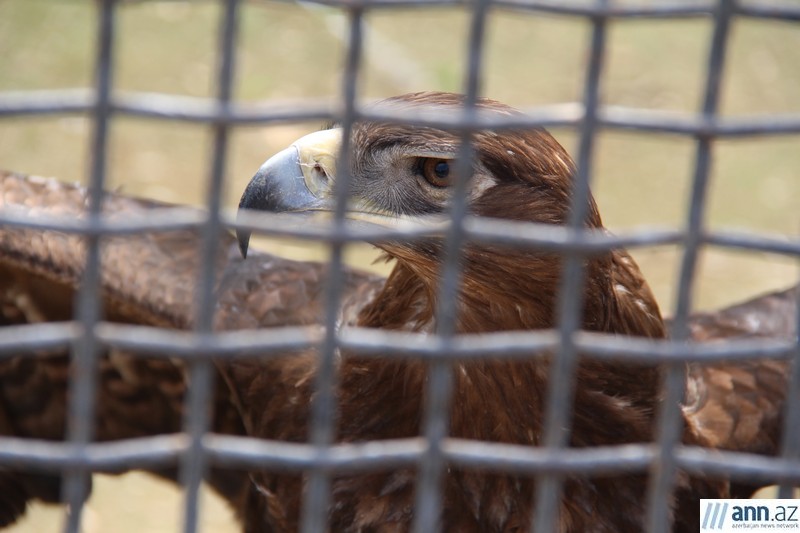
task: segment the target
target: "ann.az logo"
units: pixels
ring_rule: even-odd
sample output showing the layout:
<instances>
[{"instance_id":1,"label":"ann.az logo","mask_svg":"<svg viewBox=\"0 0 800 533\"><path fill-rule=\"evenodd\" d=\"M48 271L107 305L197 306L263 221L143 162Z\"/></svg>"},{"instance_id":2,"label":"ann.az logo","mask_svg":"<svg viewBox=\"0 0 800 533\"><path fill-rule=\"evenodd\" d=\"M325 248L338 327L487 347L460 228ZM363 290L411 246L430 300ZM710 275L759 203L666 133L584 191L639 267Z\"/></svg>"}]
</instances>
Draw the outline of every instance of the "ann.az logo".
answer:
<instances>
[{"instance_id":1,"label":"ann.az logo","mask_svg":"<svg viewBox=\"0 0 800 533\"><path fill-rule=\"evenodd\" d=\"M765 500L704 500L701 505L701 530L710 532L727 533L739 528L796 529L800 529L800 514L798 510L797 500Z\"/></svg>"}]
</instances>

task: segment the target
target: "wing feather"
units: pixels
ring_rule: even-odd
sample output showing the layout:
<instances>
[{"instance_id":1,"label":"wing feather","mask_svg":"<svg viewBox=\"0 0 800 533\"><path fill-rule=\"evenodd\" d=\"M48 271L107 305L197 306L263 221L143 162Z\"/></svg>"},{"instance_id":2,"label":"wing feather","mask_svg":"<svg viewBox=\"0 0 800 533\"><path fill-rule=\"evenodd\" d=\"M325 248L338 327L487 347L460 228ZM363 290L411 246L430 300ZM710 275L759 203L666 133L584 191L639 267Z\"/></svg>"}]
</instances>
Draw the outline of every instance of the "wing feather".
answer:
<instances>
[{"instance_id":1,"label":"wing feather","mask_svg":"<svg viewBox=\"0 0 800 533\"><path fill-rule=\"evenodd\" d=\"M687 394L684 410L688 427L701 436L708 445L723 449L772 455L778 453L789 366L789 361L764 358L745 361L710 364L692 363L688 367ZM739 339L770 338L790 340L795 338L798 287L762 296L713 313L695 314L690 325L693 339L698 342L734 342Z\"/></svg>"},{"instance_id":2,"label":"wing feather","mask_svg":"<svg viewBox=\"0 0 800 533\"><path fill-rule=\"evenodd\" d=\"M106 320L185 330L192 327L201 242L196 230L173 230L102 238L102 305ZM320 323L325 267L317 263L301 263L254 252L248 261L241 261L234 237L226 232L221 234L216 262L218 301L215 326L221 329L242 329ZM83 237L65 232L0 226L0 326L72 319L73 297L84 270L85 246ZM183 401L187 385L185 365L179 359L138 357L120 350L105 350L99 362L99 381L96 408L95 439L103 441L182 431ZM67 350L17 355L0 359L0 434L51 440L63 439L65 432L70 356ZM53 180L0 172L0 210L36 221L45 217L69 220L85 217L86 190ZM0 469L0 526L11 523L23 513L27 500L58 501L60 489L59 477ZM220 433L243 434L242 418L233 399L244 389L244 383L216 379L213 431ZM170 206L108 193L103 212L113 219L132 219ZM210 474L210 484L231 502L237 502L248 477L243 472L215 471ZM366 281L378 278L347 272L346 295L351 307L359 308L358 288ZM251 363L234 361L232 368L237 376ZM170 478L176 477L173 469L156 472ZM229 373L228 365L219 365L222 373Z\"/></svg>"}]
</instances>

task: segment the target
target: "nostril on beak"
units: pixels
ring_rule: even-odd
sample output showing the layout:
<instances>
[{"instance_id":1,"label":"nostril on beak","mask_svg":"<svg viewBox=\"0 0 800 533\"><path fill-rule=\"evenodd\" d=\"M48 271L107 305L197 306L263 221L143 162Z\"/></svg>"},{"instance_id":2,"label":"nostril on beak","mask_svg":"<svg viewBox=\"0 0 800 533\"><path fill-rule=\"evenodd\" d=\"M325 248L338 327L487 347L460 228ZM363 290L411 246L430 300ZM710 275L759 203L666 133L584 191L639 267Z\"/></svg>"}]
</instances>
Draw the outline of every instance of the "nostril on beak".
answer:
<instances>
[{"instance_id":1,"label":"nostril on beak","mask_svg":"<svg viewBox=\"0 0 800 533\"><path fill-rule=\"evenodd\" d=\"M326 181L328 180L328 176L324 169L323 168L319 163L317 163L313 166L314 170L320 178Z\"/></svg>"}]
</instances>

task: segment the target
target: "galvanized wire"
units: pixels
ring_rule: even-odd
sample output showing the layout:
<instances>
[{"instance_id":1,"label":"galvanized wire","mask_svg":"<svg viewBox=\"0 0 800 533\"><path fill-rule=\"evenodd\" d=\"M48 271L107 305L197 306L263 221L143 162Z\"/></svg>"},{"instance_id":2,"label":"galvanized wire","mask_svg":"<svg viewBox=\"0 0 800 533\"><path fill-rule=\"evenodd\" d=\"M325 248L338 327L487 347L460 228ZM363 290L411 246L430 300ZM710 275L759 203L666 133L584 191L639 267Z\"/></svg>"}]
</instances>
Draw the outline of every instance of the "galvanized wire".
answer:
<instances>
[{"instance_id":1,"label":"galvanized wire","mask_svg":"<svg viewBox=\"0 0 800 533\"><path fill-rule=\"evenodd\" d=\"M674 485L677 469L676 459L673 452L681 438L683 427L679 405L684 396L685 367L677 365L671 365L666 368L657 434L659 453L653 465L649 482L648 507L648 530L654 533L666 533L670 526L670 494ZM678 342L690 340L689 317L692 307L692 297L699 253L702 245L699 237L703 223L711 165L712 136L700 136L697 140L695 168L687 218L687 235L683 250L672 331L672 337ZM706 72L706 82L701 111L703 117L712 118L717 112L729 29L735 0L719 0Z\"/></svg>"},{"instance_id":2,"label":"galvanized wire","mask_svg":"<svg viewBox=\"0 0 800 533\"><path fill-rule=\"evenodd\" d=\"M568 445L571 421L571 409L575 387L575 374L578 362L578 354L574 335L580 328L584 302L583 297L585 282L585 255L567 250L563 257L563 270L559 284L557 315L559 334L559 347L550 363L550 367L543 444L549 451L557 451ZM596 116L600 98L600 85L605 55L607 28L607 19L603 16L595 16L592 20L592 30L588 65L584 81L583 100L584 118L581 124L577 170L572 192L568 229L577 232L585 227L589 211L592 164L597 128ZM536 498L532 531L545 532L558 530L558 526L564 477L553 475L544 475L537 479ZM601 0L595 5L602 10L610 3L606 0Z\"/></svg>"},{"instance_id":3,"label":"galvanized wire","mask_svg":"<svg viewBox=\"0 0 800 533\"><path fill-rule=\"evenodd\" d=\"M93 438L99 345L94 329L101 317L100 300L100 235L93 235L86 238L86 251L85 268L81 285L77 294L76 316L83 328L75 346L70 384L70 396L67 426L67 440L77 456ZM102 208L107 160L108 134L111 110L109 104L112 80L114 25L114 0L104 0L99 5L97 59L96 64L96 100L92 110L93 128L87 210L89 219L99 219ZM65 469L62 498L69 506L64 529L68 533L79 533L84 502L87 498L90 485L89 472L85 469Z\"/></svg>"},{"instance_id":4,"label":"galvanized wire","mask_svg":"<svg viewBox=\"0 0 800 533\"><path fill-rule=\"evenodd\" d=\"M454 386L453 366L447 361L434 361L429 364L425 395L425 408L423 430L427 446L426 452L419 466L415 498L414 533L424 533L437 530L443 502L443 476L446 466L442 445L449 432L449 416ZM436 330L443 354L450 351L457 325L457 300L461 278L461 251L465 236L464 223L468 209L468 193L475 152L471 142L472 132L464 129L460 134L457 162L454 169L455 181L453 194L448 213L451 223L444 238L442 265L439 272L440 279L437 291ZM485 37L489 2L485 0L476 0L472 13L467 51L467 68L464 86L463 118L468 120L475 116L483 61L483 46Z\"/></svg>"},{"instance_id":5,"label":"galvanized wire","mask_svg":"<svg viewBox=\"0 0 800 533\"><path fill-rule=\"evenodd\" d=\"M88 254L75 322L0 328L0 358L45 349L76 347L67 443L0 437L0 464L66 472L65 499L71 506L66 531L78 532L91 469L165 465L180 460L186 491L184 532L197 530L199 506L197 490L209 462L222 466L278 469L308 473L302 525L304 532L326 531L332 475L337 472L356 472L379 468L418 468L415 530L434 531L442 505L442 477L447 466L537 476L536 531L546 533L556 524L561 478L576 474L614 474L650 471L648 531L663 532L668 526L668 496L677 470L754 481L799 484L800 349L796 341L767 339L703 345L686 342L698 251L705 246L767 252L800 258L800 239L771 235L707 231L702 225L713 141L724 138L800 134L800 114L719 117L717 111L728 29L733 19L747 17L789 22L800 21L800 8L791 4L735 2L656 2L633 5L604 1L577 3L543 0L328 0L315 3L343 8L350 16L350 41L339 104L324 101L235 103L232 98L238 0L223 0L216 99L112 91L115 1L98 2L97 83L95 89L0 93L0 118L37 115L90 114L94 119L88 217L84 220L32 219L11 210L0 213L0 224L11 227L64 231L86 236ZM581 139L575 192L569 228L473 218L466 215L464 190L455 198L452 223L410 226L391 230L357 227L343 219L348 185L349 129L358 120L377 120L446 128L459 132L462 142L460 175L467 175L472 152L469 141L476 130L548 126L580 127ZM235 216L220 209L227 140L230 128L308 120L335 120L345 128L337 182L338 200L335 221L330 227L302 227L275 216ZM404 7L426 8L463 5L472 9L473 30L470 37L464 112L456 115L428 111L412 112L362 106L356 98L362 42L361 21L368 10ZM308 328L212 333L213 263L218 233L223 226L254 229L266 234L328 242L331 249L324 332ZM582 103L532 108L522 117L487 117L474 109L482 68L483 28L494 7L588 19L594 28ZM620 129L697 138L697 152L692 193L685 228L639 230L614 237L583 230L593 140L600 129ZM146 218L108 221L99 214L106 166L108 124L114 116L137 116L157 120L210 124L215 129L206 212L187 209L150 211ZM792 359L782 456L774 458L730 452L710 452L680 444L681 364L765 358ZM599 99L605 26L613 20L712 17L715 23L701 113L687 114L602 105ZM188 333L100 322L98 242L102 236L198 227L204 235L195 330ZM444 235L448 254L443 265L436 333L428 335L335 328L343 275L342 248L348 242L390 237L410 240ZM321 347L309 444L302 444L209 434L210 359L254 355L274 358L287 350ZM556 330L455 335L455 300L459 277L457 251L468 241L530 247L565 254ZM631 339L579 331L584 256L621 247L683 245L673 340ZM455 440L447 435L453 362L486 357L487 351L504 358L529 359L559 353L553 368L543 447ZM97 355L102 348L120 348L140 356L181 358L191 365L191 382L184 433L108 443L91 443ZM566 448L576 353L583 357L668 366L664 406L655 443L584 449ZM411 357L429 361L431 369L422 437L354 444L335 443L336 352L343 349L362 356Z\"/></svg>"},{"instance_id":6,"label":"galvanized wire","mask_svg":"<svg viewBox=\"0 0 800 533\"><path fill-rule=\"evenodd\" d=\"M203 447L203 439L209 431L212 403L211 393L214 389L214 375L212 362L203 358L189 359L188 381L191 385L187 391L184 429L190 439L190 447L180 460L180 479L185 491L183 530L187 533L197 532L199 515L199 489L207 470L207 460ZM216 255L220 246L219 237L222 227L219 215L223 196L223 184L229 136L229 126L224 123L213 123L213 146L206 200L208 215L202 227L203 235L198 278L194 326L195 332L209 334L212 330L215 304L214 289ZM220 21L218 49L217 96L218 109L225 109L231 101L233 92L235 57L239 19L239 0L225 0Z\"/></svg>"},{"instance_id":7,"label":"galvanized wire","mask_svg":"<svg viewBox=\"0 0 800 533\"><path fill-rule=\"evenodd\" d=\"M310 437L320 458L326 456L335 436L337 408L335 388L338 382L336 359L340 348L337 327L344 276L343 255L343 242L331 242L330 248L328 277L325 294L325 332L315 379L315 396L312 406L312 424ZM344 103L344 114L341 121L342 139L336 171L337 178L334 184L334 192L336 197L333 228L340 231L344 228L351 178L351 132L355 122L355 106L362 55L363 35L363 9L353 8L349 13L349 43L342 88L342 99ZM311 470L304 500L301 528L304 533L321 533L327 531L327 518L330 505L331 480L329 471L321 469Z\"/></svg>"}]
</instances>

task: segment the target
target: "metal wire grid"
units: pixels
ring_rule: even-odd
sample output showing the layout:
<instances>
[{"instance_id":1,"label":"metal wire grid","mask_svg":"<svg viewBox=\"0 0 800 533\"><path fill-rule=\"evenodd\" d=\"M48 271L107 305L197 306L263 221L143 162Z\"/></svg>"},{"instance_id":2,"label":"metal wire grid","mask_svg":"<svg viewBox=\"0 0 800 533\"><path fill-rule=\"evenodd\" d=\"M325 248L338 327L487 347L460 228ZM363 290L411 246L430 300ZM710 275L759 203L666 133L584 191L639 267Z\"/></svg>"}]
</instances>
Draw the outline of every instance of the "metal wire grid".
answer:
<instances>
[{"instance_id":1,"label":"metal wire grid","mask_svg":"<svg viewBox=\"0 0 800 533\"><path fill-rule=\"evenodd\" d=\"M433 531L441 504L438 487L446 464L539 476L534 530L552 532L563 475L650 471L648 526L651 532L666 532L668 495L676 469L768 483L800 482L800 346L795 342L768 340L706 346L689 344L687 323L698 250L707 245L800 256L800 241L762 235L708 232L702 226L712 143L718 137L800 134L800 115L724 119L716 115L728 31L733 17L755 17L800 22L800 8L789 4L740 4L736 1L618 5L606 0L581 5L543 0L323 0L317 3L340 7L349 14L349 43L340 106L237 105L231 98L239 0L225 0L219 42L218 93L214 100L162 95L123 94L112 91L115 0L98 1L97 81L94 90L0 93L0 116L88 112L94 120L88 218L78 221L35 220L0 212L2 225L75 232L87 238L86 280L78 295L77 318L75 322L11 327L0 330L0 355L75 345L75 371L66 444L0 437L0 463L66 472L65 497L71 508L65 531L78 532L89 472L94 468L148 467L179 460L186 493L184 531L197 529L199 483L209 463L249 468L278 466L310 473L303 515L304 532L325 531L331 474L340 469L411 466L419 467L415 532ZM447 253L442 274L436 336L425 338L390 332L335 328L342 273L342 248L347 242L389 236L413 239L427 234L425 229L366 230L349 226L344 219L349 135L353 123L364 118L454 128L462 132L461 162L469 161L471 132L485 127L572 126L580 129L577 181L570 224L564 228L474 219L466 214L465 183L457 184L451 223L445 237ZM345 131L340 163L335 220L331 228L297 227L278 218L243 217L238 223L219 206L228 135L233 126L331 118L341 122ZM362 18L368 9L468 5L472 14L464 113L456 118L430 113L399 116L387 110L364 110L355 100L362 52ZM222 226L254 229L267 234L330 242L332 272L326 295L325 334L299 328L212 334L213 266L217 232ZM488 121L475 112L485 24L492 6L588 18L592 24L592 45L581 103L533 109L522 119ZM683 230L640 231L617 237L600 236L580 231L588 190L595 133L601 127L682 134L696 138L696 161L688 220ZM174 209L123 222L104 220L99 211L105 174L108 122L116 114L211 124L215 134L205 215ZM758 357L793 358L782 455L776 459L730 452L710 453L680 444L681 365L687 361L712 361ZM195 331L185 333L105 323L99 320L99 238L104 235L199 226L205 231ZM607 24L619 18L709 17L715 18L702 107L697 115L675 116L648 110L601 106L599 96ZM210 434L206 405L211 376L211 359L254 354L266 356L308 346L321 346L322 362L316 385L321 399L314 404L312 433L309 444L294 444ZM457 252L467 239L561 251L566 259L559 301L557 330L464 336L454 335L454 297L459 278ZM583 276L581 257L595 251L672 243L683 246L673 340L665 341L620 338L578 331ZM532 358L556 349L559 355L551 369L551 382L543 446L539 448L447 438L447 417L451 388L450 361L483 356L489 350L502 358ZM192 382L184 434L99 444L91 442L97 354L100 347L115 347L150 356L181 357L189 362ZM335 373L334 354L339 348L356 353L426 358L432 365L423 437L358 444L333 443ZM585 449L566 449L572 378L578 351L584 356L667 363L664 404L656 443ZM463 162L458 174L467 175Z\"/></svg>"}]
</instances>

